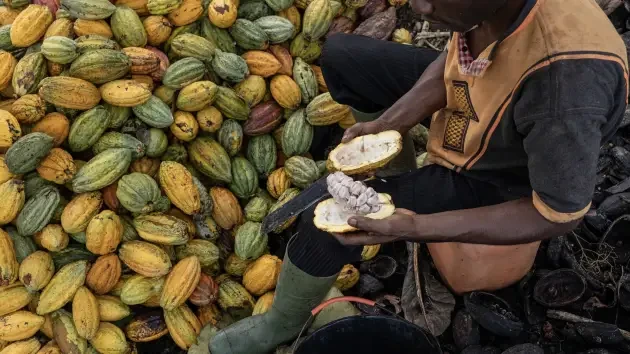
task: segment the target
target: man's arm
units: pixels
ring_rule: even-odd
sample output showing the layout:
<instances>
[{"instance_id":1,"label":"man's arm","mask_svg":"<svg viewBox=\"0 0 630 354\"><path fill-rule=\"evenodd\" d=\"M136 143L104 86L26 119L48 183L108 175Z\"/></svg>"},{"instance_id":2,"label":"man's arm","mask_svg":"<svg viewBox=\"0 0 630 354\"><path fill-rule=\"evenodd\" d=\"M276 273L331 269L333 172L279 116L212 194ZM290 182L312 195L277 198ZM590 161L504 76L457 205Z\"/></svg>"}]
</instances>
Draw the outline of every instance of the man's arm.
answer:
<instances>
[{"instance_id":1,"label":"man's arm","mask_svg":"<svg viewBox=\"0 0 630 354\"><path fill-rule=\"evenodd\" d=\"M444 80L444 74L447 52L443 52L435 61L430 64L413 87L393 105L381 115L379 119L371 122L359 123L346 130L342 142L346 142L358 136L378 133L387 130L397 130L403 133L407 131L440 109L446 106L446 90Z\"/></svg>"}]
</instances>

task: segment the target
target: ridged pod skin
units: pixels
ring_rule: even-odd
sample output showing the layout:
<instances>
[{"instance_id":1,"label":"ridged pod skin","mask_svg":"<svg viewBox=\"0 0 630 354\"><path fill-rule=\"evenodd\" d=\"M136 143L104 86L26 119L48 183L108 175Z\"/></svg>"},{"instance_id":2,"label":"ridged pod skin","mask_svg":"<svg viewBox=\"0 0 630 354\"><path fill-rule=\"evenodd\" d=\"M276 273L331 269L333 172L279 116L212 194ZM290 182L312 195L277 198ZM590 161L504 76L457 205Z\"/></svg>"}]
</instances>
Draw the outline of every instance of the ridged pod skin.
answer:
<instances>
[{"instance_id":1,"label":"ridged pod skin","mask_svg":"<svg viewBox=\"0 0 630 354\"><path fill-rule=\"evenodd\" d=\"M196 343L196 340L201 330L201 324L195 315L186 304L184 304L170 311L164 311L165 321L169 332L175 343L181 348L185 350L189 349L192 345Z\"/></svg>"},{"instance_id":2,"label":"ridged pod skin","mask_svg":"<svg viewBox=\"0 0 630 354\"><path fill-rule=\"evenodd\" d=\"M176 9L168 14L168 19L173 25L178 27L183 26L190 24L194 22L201 17L204 10L201 0L183 0L180 6Z\"/></svg>"},{"instance_id":3,"label":"ridged pod skin","mask_svg":"<svg viewBox=\"0 0 630 354\"><path fill-rule=\"evenodd\" d=\"M262 197L254 197L248 202L244 209L246 219L249 221L262 222L267 213L270 206L270 202L266 198Z\"/></svg>"},{"instance_id":4,"label":"ridged pod skin","mask_svg":"<svg viewBox=\"0 0 630 354\"><path fill-rule=\"evenodd\" d=\"M270 43L275 44L283 43L293 37L294 29L292 22L285 18L280 16L270 15L272 16L266 16L256 19L254 23L261 27L267 35L269 39Z\"/></svg>"},{"instance_id":5,"label":"ridged pod skin","mask_svg":"<svg viewBox=\"0 0 630 354\"><path fill-rule=\"evenodd\" d=\"M215 244L207 240L199 239L193 239L184 245L178 246L175 249L176 259L182 260L188 257L193 256L197 257L201 266L202 271L209 274L216 274L220 271L219 258L219 249Z\"/></svg>"},{"instance_id":6,"label":"ridged pod skin","mask_svg":"<svg viewBox=\"0 0 630 354\"><path fill-rule=\"evenodd\" d=\"M50 36L43 41L41 50L44 55L49 61L60 64L67 64L73 61L78 56L76 44L72 39L64 36Z\"/></svg>"},{"instance_id":7,"label":"ridged pod skin","mask_svg":"<svg viewBox=\"0 0 630 354\"><path fill-rule=\"evenodd\" d=\"M97 105L101 98L99 91L92 83L81 79L61 76L49 77L42 80L39 89L39 95L47 102L56 106L72 109L85 110L91 109Z\"/></svg>"},{"instance_id":8,"label":"ridged pod skin","mask_svg":"<svg viewBox=\"0 0 630 354\"><path fill-rule=\"evenodd\" d=\"M58 147L65 141L69 133L70 127L70 122L66 116L60 113L54 112L48 114L42 119L35 124L32 129L32 132L39 132L47 134L53 138L53 146ZM2 113L0 110L0 116Z\"/></svg>"},{"instance_id":9,"label":"ridged pod skin","mask_svg":"<svg viewBox=\"0 0 630 354\"><path fill-rule=\"evenodd\" d=\"M65 9L71 17L83 19L104 19L109 17L115 12L116 8L109 0L89 0L89 2L82 0L63 0L63 5Z\"/></svg>"},{"instance_id":10,"label":"ridged pod skin","mask_svg":"<svg viewBox=\"0 0 630 354\"><path fill-rule=\"evenodd\" d=\"M176 98L176 94L177 90L163 85L158 87L154 90L154 95L168 105L170 105L174 102ZM161 76L159 79L161 80Z\"/></svg>"},{"instance_id":11,"label":"ridged pod skin","mask_svg":"<svg viewBox=\"0 0 630 354\"><path fill-rule=\"evenodd\" d=\"M146 174L154 178L156 177L159 170L160 163L161 162L157 159L146 157L144 157L137 160L132 163L130 168L130 172L136 172Z\"/></svg>"},{"instance_id":12,"label":"ridged pod skin","mask_svg":"<svg viewBox=\"0 0 630 354\"><path fill-rule=\"evenodd\" d=\"M87 287L82 286L77 291L72 302L72 310L73 320L78 334L82 337L89 340L93 338L98 330L100 321L98 303L96 298Z\"/></svg>"},{"instance_id":13,"label":"ridged pod skin","mask_svg":"<svg viewBox=\"0 0 630 354\"><path fill-rule=\"evenodd\" d=\"M35 43L44 36L48 27L53 21L53 17L50 11L47 7L39 5L30 5L20 13L13 22L11 29L11 41L14 46L19 47L27 47Z\"/></svg>"},{"instance_id":14,"label":"ridged pod skin","mask_svg":"<svg viewBox=\"0 0 630 354\"><path fill-rule=\"evenodd\" d=\"M282 107L289 109L294 109L298 108L302 100L300 88L294 80L289 75L276 75L271 79L270 90L273 97Z\"/></svg>"},{"instance_id":15,"label":"ridged pod skin","mask_svg":"<svg viewBox=\"0 0 630 354\"><path fill-rule=\"evenodd\" d=\"M307 153L309 150L313 139L314 129L307 121L304 110L300 109L293 113L289 118L283 128L281 141L282 149L286 156L289 157L296 155L301 155Z\"/></svg>"},{"instance_id":16,"label":"ridged pod skin","mask_svg":"<svg viewBox=\"0 0 630 354\"><path fill-rule=\"evenodd\" d=\"M180 111L176 111L173 117L175 121L171 124L170 129L171 133L178 139L185 142L189 142L196 138L199 128L198 122L193 114L189 112Z\"/></svg>"},{"instance_id":17,"label":"ridged pod skin","mask_svg":"<svg viewBox=\"0 0 630 354\"><path fill-rule=\"evenodd\" d=\"M79 287L84 284L87 272L88 262L81 260L69 264L61 268L54 276L42 292L40 298L37 308L37 313L40 315L48 314L61 308L71 301Z\"/></svg>"},{"instance_id":18,"label":"ridged pod skin","mask_svg":"<svg viewBox=\"0 0 630 354\"><path fill-rule=\"evenodd\" d=\"M165 15L179 7L183 0L148 0L147 5L148 10L150 14L157 15Z\"/></svg>"},{"instance_id":19,"label":"ridged pod skin","mask_svg":"<svg viewBox=\"0 0 630 354\"><path fill-rule=\"evenodd\" d=\"M1 50L0 51L0 90L4 90L9 84L13 75L14 70L17 64L17 60L11 53Z\"/></svg>"},{"instance_id":20,"label":"ridged pod skin","mask_svg":"<svg viewBox=\"0 0 630 354\"><path fill-rule=\"evenodd\" d=\"M252 137L249 141L247 149L247 158L255 167L261 177L267 177L276 166L277 156L277 149L275 141L270 134Z\"/></svg>"},{"instance_id":21,"label":"ridged pod skin","mask_svg":"<svg viewBox=\"0 0 630 354\"><path fill-rule=\"evenodd\" d=\"M122 302L128 305L133 305L144 304L154 296L159 296L162 291L164 283L164 277L150 278L139 275L134 275L125 281L121 291L120 298Z\"/></svg>"},{"instance_id":22,"label":"ridged pod skin","mask_svg":"<svg viewBox=\"0 0 630 354\"><path fill-rule=\"evenodd\" d=\"M264 314L265 313L272 307L275 295L275 291L270 291L261 296L257 301L254 307L252 314L252 316Z\"/></svg>"},{"instance_id":23,"label":"ridged pod skin","mask_svg":"<svg viewBox=\"0 0 630 354\"><path fill-rule=\"evenodd\" d=\"M133 213L139 213L144 214L149 213L155 210L161 196L159 188L155 180L148 175L135 172L124 176L118 181L118 185L116 195L119 201L123 207Z\"/></svg>"},{"instance_id":24,"label":"ridged pod skin","mask_svg":"<svg viewBox=\"0 0 630 354\"><path fill-rule=\"evenodd\" d=\"M148 44L155 47L160 45L167 41L170 36L172 32L173 26L172 24L166 17L158 15L153 15L145 18L143 22L143 25L147 34L147 38Z\"/></svg>"},{"instance_id":25,"label":"ridged pod skin","mask_svg":"<svg viewBox=\"0 0 630 354\"><path fill-rule=\"evenodd\" d=\"M347 263L342 269L337 279L333 285L341 291L344 291L348 290L356 285L359 280L360 276L359 270L352 265Z\"/></svg>"},{"instance_id":26,"label":"ridged pod skin","mask_svg":"<svg viewBox=\"0 0 630 354\"><path fill-rule=\"evenodd\" d=\"M0 26L8 25L12 24L15 19L19 14L20 10L10 8L10 7L6 6L2 6L1 8L0 6Z\"/></svg>"},{"instance_id":27,"label":"ridged pod skin","mask_svg":"<svg viewBox=\"0 0 630 354\"><path fill-rule=\"evenodd\" d=\"M223 117L220 111L214 107L210 106L203 109L196 113L196 117L199 127L199 129L205 132L212 133L218 131L221 126L223 122Z\"/></svg>"},{"instance_id":28,"label":"ridged pod skin","mask_svg":"<svg viewBox=\"0 0 630 354\"><path fill-rule=\"evenodd\" d=\"M277 202L270 208L269 213L274 211L281 207L287 202L299 194L299 189L295 188L289 188L279 197ZM295 222L296 218L297 217L293 217L288 220L272 232L279 233L285 230Z\"/></svg>"},{"instance_id":29,"label":"ridged pod skin","mask_svg":"<svg viewBox=\"0 0 630 354\"><path fill-rule=\"evenodd\" d=\"M195 256L190 256L179 261L173 268L166 278L159 305L167 311L173 310L183 304L190 296L196 288L200 278L201 270L199 259Z\"/></svg>"},{"instance_id":30,"label":"ridged pod skin","mask_svg":"<svg viewBox=\"0 0 630 354\"><path fill-rule=\"evenodd\" d=\"M230 279L221 280L219 287L219 296L218 303L221 308L233 317L237 321L246 317L249 317L252 313L255 302L253 298L242 285L235 281Z\"/></svg>"},{"instance_id":31,"label":"ridged pod skin","mask_svg":"<svg viewBox=\"0 0 630 354\"><path fill-rule=\"evenodd\" d=\"M60 196L59 191L54 187L50 186L46 186L37 192L37 194L26 201L15 222L19 234L24 235L32 235L42 230L50 221L60 201Z\"/></svg>"},{"instance_id":32,"label":"ridged pod skin","mask_svg":"<svg viewBox=\"0 0 630 354\"><path fill-rule=\"evenodd\" d=\"M131 312L129 308L126 304L122 302L120 298L116 296L106 295L98 296L97 295L97 299L99 307L99 316L101 321L105 321L109 322L118 321L130 315Z\"/></svg>"},{"instance_id":33,"label":"ridged pod skin","mask_svg":"<svg viewBox=\"0 0 630 354\"><path fill-rule=\"evenodd\" d=\"M230 190L239 198L247 200L255 195L258 188L258 179L257 172L251 163L246 158L236 156L232 163L232 167L233 181L229 185Z\"/></svg>"},{"instance_id":34,"label":"ridged pod skin","mask_svg":"<svg viewBox=\"0 0 630 354\"><path fill-rule=\"evenodd\" d=\"M312 159L301 156L294 156L286 160L284 168L292 183L294 185L300 188L305 188L319 178L319 170L316 164Z\"/></svg>"},{"instance_id":35,"label":"ridged pod skin","mask_svg":"<svg viewBox=\"0 0 630 354\"><path fill-rule=\"evenodd\" d=\"M349 114L350 110L349 106L343 105L335 102L329 93L323 93L313 99L307 106L306 111L307 119L311 125L318 126L334 124L345 118Z\"/></svg>"},{"instance_id":36,"label":"ridged pod skin","mask_svg":"<svg viewBox=\"0 0 630 354\"><path fill-rule=\"evenodd\" d=\"M235 93L250 107L254 107L262 101L267 91L267 84L262 76L254 75L248 75L244 80L237 84L234 88Z\"/></svg>"},{"instance_id":37,"label":"ridged pod skin","mask_svg":"<svg viewBox=\"0 0 630 354\"><path fill-rule=\"evenodd\" d=\"M230 28L230 34L241 48L249 50L264 50L268 48L269 44L269 38L262 28L253 22L239 17Z\"/></svg>"},{"instance_id":38,"label":"ridged pod skin","mask_svg":"<svg viewBox=\"0 0 630 354\"><path fill-rule=\"evenodd\" d=\"M129 71L132 63L130 58L121 51L107 48L93 49L82 54L76 59L72 63L68 71L71 76L78 78L97 84L102 84L110 81L119 79L126 75Z\"/></svg>"},{"instance_id":39,"label":"ridged pod skin","mask_svg":"<svg viewBox=\"0 0 630 354\"><path fill-rule=\"evenodd\" d=\"M152 97L151 92L143 85L133 80L115 80L107 83L100 87L100 92L103 100L112 105L126 107L134 107L145 103Z\"/></svg>"},{"instance_id":40,"label":"ridged pod skin","mask_svg":"<svg viewBox=\"0 0 630 354\"><path fill-rule=\"evenodd\" d=\"M211 23L215 26L219 28L228 28L233 25L237 18L237 10L238 4L233 0L211 0L208 9L208 16Z\"/></svg>"},{"instance_id":41,"label":"ridged pod skin","mask_svg":"<svg viewBox=\"0 0 630 354\"><path fill-rule=\"evenodd\" d=\"M215 25L210 21L209 17L205 16L201 21L200 35L206 38L217 46L217 48L225 52L236 53L236 47L234 42L228 31L226 29L220 28Z\"/></svg>"},{"instance_id":42,"label":"ridged pod skin","mask_svg":"<svg viewBox=\"0 0 630 354\"><path fill-rule=\"evenodd\" d=\"M171 262L169 256L163 249L156 245L142 241L129 241L123 243L118 251L120 259L130 268L138 274L149 277L158 277L168 274L171 268Z\"/></svg>"},{"instance_id":43,"label":"ridged pod skin","mask_svg":"<svg viewBox=\"0 0 630 354\"><path fill-rule=\"evenodd\" d=\"M39 232L34 235L33 234L33 238L38 245L43 248L51 252L58 252L64 249L68 246L69 242L69 238L68 234L64 231L61 225L55 224L48 224Z\"/></svg>"},{"instance_id":44,"label":"ridged pod skin","mask_svg":"<svg viewBox=\"0 0 630 354\"><path fill-rule=\"evenodd\" d=\"M160 185L173 204L186 214L191 215L198 213L201 208L199 192L194 184L192 176L185 166L173 161L163 161L160 166L159 175L159 181Z\"/></svg>"},{"instance_id":45,"label":"ridged pod skin","mask_svg":"<svg viewBox=\"0 0 630 354\"><path fill-rule=\"evenodd\" d=\"M174 122L174 118L169 106L155 96L150 96L148 100L144 103L133 107L132 110L136 117L149 126L160 129L168 127ZM136 132L136 136L140 139L139 132Z\"/></svg>"},{"instance_id":46,"label":"ridged pod skin","mask_svg":"<svg viewBox=\"0 0 630 354\"><path fill-rule=\"evenodd\" d=\"M290 51L292 56L301 58L303 60L308 63L315 61L316 59L320 57L322 50L322 46L321 42L317 41L307 41L305 38L303 33L299 33L293 40L290 45Z\"/></svg>"},{"instance_id":47,"label":"ridged pod skin","mask_svg":"<svg viewBox=\"0 0 630 354\"><path fill-rule=\"evenodd\" d=\"M136 47L126 47L121 51L130 58L131 62L131 67L130 72L133 74L137 74L141 75L145 74L149 74L156 70L160 66L160 61L157 55L152 51L144 48Z\"/></svg>"},{"instance_id":48,"label":"ridged pod skin","mask_svg":"<svg viewBox=\"0 0 630 354\"><path fill-rule=\"evenodd\" d=\"M208 275L204 273L201 273L199 282L197 286L191 295L188 300L195 305L200 307L205 306L212 304L217 301L218 295L218 284Z\"/></svg>"},{"instance_id":49,"label":"ridged pod skin","mask_svg":"<svg viewBox=\"0 0 630 354\"><path fill-rule=\"evenodd\" d=\"M321 67L313 64L310 65L315 74L316 80L318 84L318 88L320 93L324 93L329 91L328 90L323 74Z\"/></svg>"},{"instance_id":50,"label":"ridged pod skin","mask_svg":"<svg viewBox=\"0 0 630 354\"><path fill-rule=\"evenodd\" d=\"M344 117L346 118L344 118L338 122L338 124L341 128L346 129L347 129L356 124L356 120L351 111L349 114Z\"/></svg>"},{"instance_id":51,"label":"ridged pod skin","mask_svg":"<svg viewBox=\"0 0 630 354\"><path fill-rule=\"evenodd\" d=\"M129 7L135 11L139 16L145 16L149 15L149 11L147 6L148 4L148 0L116 0L114 5L119 6L124 5Z\"/></svg>"},{"instance_id":52,"label":"ridged pod skin","mask_svg":"<svg viewBox=\"0 0 630 354\"><path fill-rule=\"evenodd\" d=\"M86 248L91 252L98 255L103 255L114 252L117 248L122 238L123 228L120 218L117 214L110 210L104 210L93 218L89 223L86 232Z\"/></svg>"},{"instance_id":53,"label":"ridged pod skin","mask_svg":"<svg viewBox=\"0 0 630 354\"><path fill-rule=\"evenodd\" d=\"M77 19L74 23L73 27L74 33L78 36L93 35L97 35L102 36L109 39L113 39L113 34L112 30L110 26L107 21L101 20L97 20Z\"/></svg>"},{"instance_id":54,"label":"ridged pod skin","mask_svg":"<svg viewBox=\"0 0 630 354\"><path fill-rule=\"evenodd\" d=\"M248 67L251 74L261 76L265 78L269 77L275 74L279 71L282 66L280 62L276 58L273 54L263 51L256 50L252 50L243 54L242 57L246 62Z\"/></svg>"},{"instance_id":55,"label":"ridged pod skin","mask_svg":"<svg viewBox=\"0 0 630 354\"><path fill-rule=\"evenodd\" d=\"M0 340L9 341L17 341L27 339L31 337L40 329L44 322L44 318L28 311L17 311L10 314L0 317L0 321L3 325L0 328Z\"/></svg>"},{"instance_id":56,"label":"ridged pod skin","mask_svg":"<svg viewBox=\"0 0 630 354\"><path fill-rule=\"evenodd\" d=\"M318 89L317 80L315 74L310 66L305 61L300 58L296 58L294 61L293 74L293 78L294 80L300 88L302 100L303 103L307 104L316 97L318 93Z\"/></svg>"},{"instance_id":57,"label":"ridged pod skin","mask_svg":"<svg viewBox=\"0 0 630 354\"><path fill-rule=\"evenodd\" d=\"M28 289L24 286L18 283L15 283L4 287L0 287L0 316L4 316L19 310L27 306L32 300L32 296Z\"/></svg>"},{"instance_id":58,"label":"ridged pod skin","mask_svg":"<svg viewBox=\"0 0 630 354\"><path fill-rule=\"evenodd\" d=\"M230 159L224 148L216 141L210 137L203 136L205 137L199 137L190 144L188 150L189 158L192 163L200 172L209 177L221 181L230 183L232 179L231 170L231 164Z\"/></svg>"},{"instance_id":59,"label":"ridged pod skin","mask_svg":"<svg viewBox=\"0 0 630 354\"><path fill-rule=\"evenodd\" d=\"M162 313L157 311L151 311L153 312L143 314L135 317L125 328L125 333L130 340L134 342L148 342L156 340L169 333Z\"/></svg>"},{"instance_id":60,"label":"ridged pod skin","mask_svg":"<svg viewBox=\"0 0 630 354\"><path fill-rule=\"evenodd\" d=\"M218 91L217 85L210 81L200 81L191 84L185 87L179 92L176 103L178 109L183 111L192 112L196 112L202 110L203 108L212 104Z\"/></svg>"},{"instance_id":61,"label":"ridged pod skin","mask_svg":"<svg viewBox=\"0 0 630 354\"><path fill-rule=\"evenodd\" d=\"M72 189L75 193L79 193L97 190L101 189L108 185L113 183L126 172L131 162L132 154L129 149L121 148L111 148L97 155L80 168L72 181Z\"/></svg>"},{"instance_id":62,"label":"ridged pod skin","mask_svg":"<svg viewBox=\"0 0 630 354\"><path fill-rule=\"evenodd\" d=\"M8 111L0 109L0 151L7 149L21 137L22 133L21 127L19 122L15 116Z\"/></svg>"},{"instance_id":63,"label":"ridged pod skin","mask_svg":"<svg viewBox=\"0 0 630 354\"><path fill-rule=\"evenodd\" d=\"M71 314L64 310L60 310L52 313L53 331L53 338L63 353L84 353L87 349L87 341L79 335L73 321Z\"/></svg>"},{"instance_id":64,"label":"ridged pod skin","mask_svg":"<svg viewBox=\"0 0 630 354\"><path fill-rule=\"evenodd\" d=\"M270 255L263 255L247 267L243 276L243 284L250 293L256 296L260 296L275 288L277 283L282 265L282 261L278 257Z\"/></svg>"},{"instance_id":65,"label":"ridged pod skin","mask_svg":"<svg viewBox=\"0 0 630 354\"><path fill-rule=\"evenodd\" d=\"M262 223L247 221L236 230L235 241L235 245L234 247L235 253L239 258L247 260L256 260L266 251L268 243L268 236L262 232Z\"/></svg>"},{"instance_id":66,"label":"ridged pod skin","mask_svg":"<svg viewBox=\"0 0 630 354\"><path fill-rule=\"evenodd\" d=\"M248 118L250 111L248 104L237 95L235 91L227 87L218 86L219 90L214 104L226 118L241 120L245 120Z\"/></svg>"},{"instance_id":67,"label":"ridged pod skin","mask_svg":"<svg viewBox=\"0 0 630 354\"><path fill-rule=\"evenodd\" d=\"M233 53L224 52L216 48L214 57L212 61L212 69L220 78L229 82L237 83L243 80L249 73L247 64L243 58Z\"/></svg>"},{"instance_id":68,"label":"ridged pod skin","mask_svg":"<svg viewBox=\"0 0 630 354\"><path fill-rule=\"evenodd\" d=\"M116 326L107 322L101 322L98 329L93 338L89 341L94 349L101 353L114 354L125 354L129 350L129 346L126 340L124 332Z\"/></svg>"},{"instance_id":69,"label":"ridged pod skin","mask_svg":"<svg viewBox=\"0 0 630 354\"><path fill-rule=\"evenodd\" d=\"M120 260L116 254L108 254L99 257L94 263L87 274L86 280L86 284L95 294L100 295L106 294L112 290L120 278L122 269Z\"/></svg>"},{"instance_id":70,"label":"ridged pod skin","mask_svg":"<svg viewBox=\"0 0 630 354\"><path fill-rule=\"evenodd\" d=\"M286 9L278 12L278 16L285 18L290 21L293 25L294 30L292 36L292 38L296 36L301 30L301 15L296 6L291 6ZM291 74L286 74L289 75Z\"/></svg>"},{"instance_id":71,"label":"ridged pod skin","mask_svg":"<svg viewBox=\"0 0 630 354\"><path fill-rule=\"evenodd\" d=\"M85 231L90 221L99 211L102 205L103 201L101 192L95 191L76 195L65 207L62 213L61 220L61 224L65 231L69 233L77 233Z\"/></svg>"},{"instance_id":72,"label":"ridged pod skin","mask_svg":"<svg viewBox=\"0 0 630 354\"><path fill-rule=\"evenodd\" d=\"M146 149L146 155L149 157L159 157L163 155L167 149L168 145L168 138L164 131L160 129L154 128L149 129L139 128L136 133L136 137L145 145Z\"/></svg>"},{"instance_id":73,"label":"ridged pod skin","mask_svg":"<svg viewBox=\"0 0 630 354\"><path fill-rule=\"evenodd\" d=\"M23 174L34 170L39 163L48 153L52 147L52 138L45 134L36 132L25 135L12 144L6 152L4 159L9 171L15 174Z\"/></svg>"},{"instance_id":74,"label":"ridged pod skin","mask_svg":"<svg viewBox=\"0 0 630 354\"><path fill-rule=\"evenodd\" d=\"M19 97L36 92L39 84L45 78L47 69L46 64L46 60L42 53L36 52L38 53L30 53L21 58L16 65L13 73L12 82L12 88L15 95Z\"/></svg>"},{"instance_id":75,"label":"ridged pod skin","mask_svg":"<svg viewBox=\"0 0 630 354\"><path fill-rule=\"evenodd\" d=\"M273 45L267 50L272 53L281 65L280 69L278 70L276 74L281 75L285 75L292 76L293 68L293 59L288 49L280 45Z\"/></svg>"},{"instance_id":76,"label":"ridged pod skin","mask_svg":"<svg viewBox=\"0 0 630 354\"><path fill-rule=\"evenodd\" d=\"M160 213L154 213L152 214L139 216L134 219L133 223L140 237L145 240L151 242L166 245L180 245L188 242L189 238L188 228L186 222L176 217Z\"/></svg>"},{"instance_id":77,"label":"ridged pod skin","mask_svg":"<svg viewBox=\"0 0 630 354\"><path fill-rule=\"evenodd\" d=\"M16 218L24 205L25 200L24 185L23 180L11 179L0 184L0 200L2 200L2 207L0 211L0 225L8 224Z\"/></svg>"},{"instance_id":78,"label":"ridged pod skin","mask_svg":"<svg viewBox=\"0 0 630 354\"><path fill-rule=\"evenodd\" d=\"M126 148L132 151L134 160L142 157L145 153L145 145L137 139L130 135L112 131L110 131L101 136L92 147L93 154L98 154L110 148Z\"/></svg>"},{"instance_id":79,"label":"ridged pod skin","mask_svg":"<svg viewBox=\"0 0 630 354\"><path fill-rule=\"evenodd\" d=\"M212 217L220 227L226 230L230 230L235 226L240 225L243 221L243 215L241 207L238 200L232 192L225 188L221 187L212 187L210 190L210 195L212 199L214 206L212 213Z\"/></svg>"},{"instance_id":80,"label":"ridged pod skin","mask_svg":"<svg viewBox=\"0 0 630 354\"><path fill-rule=\"evenodd\" d=\"M216 326L218 322L223 319L223 314L220 308L215 304L211 304L206 306L202 306L197 309L197 315L200 321L202 326L211 325ZM217 297L218 295L218 284L217 286Z\"/></svg>"},{"instance_id":81,"label":"ridged pod skin","mask_svg":"<svg viewBox=\"0 0 630 354\"><path fill-rule=\"evenodd\" d=\"M76 167L73 158L67 151L59 148L53 148L45 158L40 163L36 170L43 179L59 184L64 184L70 181L74 176L76 172Z\"/></svg>"},{"instance_id":82,"label":"ridged pod skin","mask_svg":"<svg viewBox=\"0 0 630 354\"><path fill-rule=\"evenodd\" d=\"M279 126L282 121L284 111L273 99L259 104L251 109L249 118L243 126L243 130L246 135L253 136L257 136L270 133L277 127Z\"/></svg>"},{"instance_id":83,"label":"ridged pod skin","mask_svg":"<svg viewBox=\"0 0 630 354\"><path fill-rule=\"evenodd\" d=\"M141 20L136 12L128 6L123 5L117 7L110 20L113 34L117 42L123 47L144 47L147 43L147 34Z\"/></svg>"},{"instance_id":84,"label":"ridged pod skin","mask_svg":"<svg viewBox=\"0 0 630 354\"><path fill-rule=\"evenodd\" d=\"M52 340L38 350L37 354L63 354L61 350L54 340Z\"/></svg>"},{"instance_id":85,"label":"ridged pod skin","mask_svg":"<svg viewBox=\"0 0 630 354\"><path fill-rule=\"evenodd\" d=\"M46 113L46 104L42 98L34 94L28 94L19 98L12 104L10 112L22 124L32 124L42 119Z\"/></svg>"},{"instance_id":86,"label":"ridged pod skin","mask_svg":"<svg viewBox=\"0 0 630 354\"><path fill-rule=\"evenodd\" d=\"M252 262L251 260L245 260L237 256L237 255L233 253L228 256L225 262L224 267L227 274L237 277L242 277L246 269ZM221 279L217 278L217 282Z\"/></svg>"},{"instance_id":87,"label":"ridged pod skin","mask_svg":"<svg viewBox=\"0 0 630 354\"><path fill-rule=\"evenodd\" d=\"M162 79L163 84L174 89L180 89L192 83L200 80L206 74L206 68L203 62L195 58L189 57L177 61L171 64L166 71Z\"/></svg>"}]
</instances>

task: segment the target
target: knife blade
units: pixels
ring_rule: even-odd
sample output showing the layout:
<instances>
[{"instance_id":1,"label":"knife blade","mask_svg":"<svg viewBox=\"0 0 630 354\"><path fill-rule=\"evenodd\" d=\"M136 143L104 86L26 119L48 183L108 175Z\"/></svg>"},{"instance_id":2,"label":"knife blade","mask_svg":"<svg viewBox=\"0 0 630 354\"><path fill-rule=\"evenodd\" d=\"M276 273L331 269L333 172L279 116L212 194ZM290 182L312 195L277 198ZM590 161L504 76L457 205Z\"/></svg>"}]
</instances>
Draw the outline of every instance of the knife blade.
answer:
<instances>
[{"instance_id":1,"label":"knife blade","mask_svg":"<svg viewBox=\"0 0 630 354\"><path fill-rule=\"evenodd\" d=\"M276 229L289 219L298 215L316 203L331 196L330 195L327 190L327 186L326 175L325 175L305 189L298 195L284 204L278 209L270 213L264 218L262 228L264 233L268 233Z\"/></svg>"}]
</instances>

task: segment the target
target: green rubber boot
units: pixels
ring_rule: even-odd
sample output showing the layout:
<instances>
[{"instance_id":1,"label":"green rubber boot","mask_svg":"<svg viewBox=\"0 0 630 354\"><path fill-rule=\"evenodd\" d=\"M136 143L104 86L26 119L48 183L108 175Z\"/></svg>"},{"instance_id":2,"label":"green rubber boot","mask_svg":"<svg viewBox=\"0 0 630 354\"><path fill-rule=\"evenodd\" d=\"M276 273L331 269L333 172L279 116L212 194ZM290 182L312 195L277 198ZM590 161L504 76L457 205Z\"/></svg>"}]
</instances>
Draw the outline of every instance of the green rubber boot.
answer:
<instances>
[{"instance_id":1,"label":"green rubber boot","mask_svg":"<svg viewBox=\"0 0 630 354\"><path fill-rule=\"evenodd\" d=\"M375 175L381 178L389 177L399 175L413 170L417 168L416 162L415 149L411 135L408 133L403 134L403 148L399 155L390 162L384 167L378 170ZM377 119L386 111L384 110L373 113L364 113L351 108L354 117L357 122L369 122Z\"/></svg>"},{"instance_id":2,"label":"green rubber boot","mask_svg":"<svg viewBox=\"0 0 630 354\"><path fill-rule=\"evenodd\" d=\"M279 344L295 339L310 316L310 311L322 302L336 280L337 275L321 278L311 276L296 267L290 260L287 251L275 293L275 297L271 309L264 314L246 318L222 330L210 341L209 348L211 354L266 354L274 350Z\"/></svg>"}]
</instances>

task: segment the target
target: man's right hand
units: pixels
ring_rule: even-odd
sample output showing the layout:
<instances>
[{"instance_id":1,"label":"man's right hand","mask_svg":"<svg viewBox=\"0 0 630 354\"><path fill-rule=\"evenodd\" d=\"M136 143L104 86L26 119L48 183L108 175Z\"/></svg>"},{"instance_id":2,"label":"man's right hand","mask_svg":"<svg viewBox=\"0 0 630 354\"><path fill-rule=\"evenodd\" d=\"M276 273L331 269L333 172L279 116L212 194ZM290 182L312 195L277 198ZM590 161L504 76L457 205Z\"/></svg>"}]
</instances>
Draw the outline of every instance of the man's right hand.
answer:
<instances>
[{"instance_id":1,"label":"man's right hand","mask_svg":"<svg viewBox=\"0 0 630 354\"><path fill-rule=\"evenodd\" d=\"M376 134L388 130L378 119L374 121L357 123L352 126L346 130L342 138L342 143L346 143L357 137L372 134Z\"/></svg>"}]
</instances>

